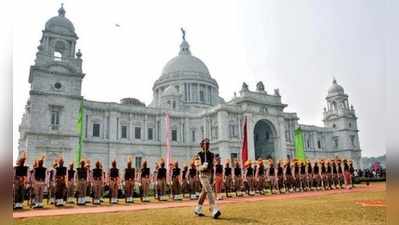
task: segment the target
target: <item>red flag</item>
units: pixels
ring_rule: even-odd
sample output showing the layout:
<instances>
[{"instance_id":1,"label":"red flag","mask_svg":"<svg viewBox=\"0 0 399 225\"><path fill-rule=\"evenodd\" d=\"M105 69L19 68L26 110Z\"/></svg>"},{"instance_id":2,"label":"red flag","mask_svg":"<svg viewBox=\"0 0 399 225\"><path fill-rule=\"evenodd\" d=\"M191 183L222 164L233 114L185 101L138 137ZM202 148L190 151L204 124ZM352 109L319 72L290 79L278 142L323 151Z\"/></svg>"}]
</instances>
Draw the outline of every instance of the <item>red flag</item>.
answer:
<instances>
[{"instance_id":1,"label":"red flag","mask_svg":"<svg viewBox=\"0 0 399 225\"><path fill-rule=\"evenodd\" d=\"M241 152L242 165L243 167L245 163L248 159L248 148L247 125L247 117L245 117L244 125L243 130L243 139L242 143Z\"/></svg>"}]
</instances>

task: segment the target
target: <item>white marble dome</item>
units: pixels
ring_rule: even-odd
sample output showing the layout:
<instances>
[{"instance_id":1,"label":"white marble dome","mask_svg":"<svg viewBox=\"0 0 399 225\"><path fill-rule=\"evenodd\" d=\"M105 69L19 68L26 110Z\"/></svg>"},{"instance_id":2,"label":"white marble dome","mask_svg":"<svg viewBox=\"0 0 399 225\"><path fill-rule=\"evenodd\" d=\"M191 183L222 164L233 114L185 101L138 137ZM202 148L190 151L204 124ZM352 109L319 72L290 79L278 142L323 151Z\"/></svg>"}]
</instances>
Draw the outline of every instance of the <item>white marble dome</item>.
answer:
<instances>
[{"instance_id":1,"label":"white marble dome","mask_svg":"<svg viewBox=\"0 0 399 225\"><path fill-rule=\"evenodd\" d=\"M58 11L58 16L55 16L51 18L46 22L45 27L45 31L48 31L59 34L66 35L76 36L75 30L74 26L70 20L65 17L65 11L62 5L61 7Z\"/></svg>"}]
</instances>

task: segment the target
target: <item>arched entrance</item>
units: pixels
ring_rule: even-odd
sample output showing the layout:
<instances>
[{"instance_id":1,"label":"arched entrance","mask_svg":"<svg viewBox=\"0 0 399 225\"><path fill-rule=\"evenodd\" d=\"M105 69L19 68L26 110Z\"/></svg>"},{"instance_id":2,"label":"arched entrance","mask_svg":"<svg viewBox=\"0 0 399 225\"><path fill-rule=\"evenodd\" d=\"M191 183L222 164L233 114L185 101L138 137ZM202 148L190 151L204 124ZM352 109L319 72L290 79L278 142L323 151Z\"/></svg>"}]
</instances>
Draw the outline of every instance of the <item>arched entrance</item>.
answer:
<instances>
[{"instance_id":1,"label":"arched entrance","mask_svg":"<svg viewBox=\"0 0 399 225\"><path fill-rule=\"evenodd\" d=\"M254 130L254 137L255 155L255 159L261 158L264 159L270 159L270 158L274 159L275 157L275 143L276 133L273 125L270 121L266 120L259 120L256 124Z\"/></svg>"}]
</instances>

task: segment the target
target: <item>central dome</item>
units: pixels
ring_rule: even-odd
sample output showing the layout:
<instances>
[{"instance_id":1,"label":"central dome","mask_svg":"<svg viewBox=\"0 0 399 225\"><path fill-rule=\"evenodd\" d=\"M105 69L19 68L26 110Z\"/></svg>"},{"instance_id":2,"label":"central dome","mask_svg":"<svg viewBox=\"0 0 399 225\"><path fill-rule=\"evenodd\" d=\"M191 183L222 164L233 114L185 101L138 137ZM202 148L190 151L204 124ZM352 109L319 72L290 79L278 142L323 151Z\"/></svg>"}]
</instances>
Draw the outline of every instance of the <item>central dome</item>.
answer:
<instances>
[{"instance_id":1,"label":"central dome","mask_svg":"<svg viewBox=\"0 0 399 225\"><path fill-rule=\"evenodd\" d=\"M63 5L61 5L61 7L58 11L58 16L55 16L51 18L46 22L45 27L45 31L48 31L59 34L66 35L76 36L75 30L74 26L70 20L65 17L65 11L63 7Z\"/></svg>"},{"instance_id":2,"label":"central dome","mask_svg":"<svg viewBox=\"0 0 399 225\"><path fill-rule=\"evenodd\" d=\"M210 79L209 71L207 67L200 59L192 55L189 49L189 45L184 39L180 46L180 50L179 55L171 59L165 66L162 71L162 75L159 79L166 79L174 76L187 75L196 75L203 76Z\"/></svg>"}]
</instances>

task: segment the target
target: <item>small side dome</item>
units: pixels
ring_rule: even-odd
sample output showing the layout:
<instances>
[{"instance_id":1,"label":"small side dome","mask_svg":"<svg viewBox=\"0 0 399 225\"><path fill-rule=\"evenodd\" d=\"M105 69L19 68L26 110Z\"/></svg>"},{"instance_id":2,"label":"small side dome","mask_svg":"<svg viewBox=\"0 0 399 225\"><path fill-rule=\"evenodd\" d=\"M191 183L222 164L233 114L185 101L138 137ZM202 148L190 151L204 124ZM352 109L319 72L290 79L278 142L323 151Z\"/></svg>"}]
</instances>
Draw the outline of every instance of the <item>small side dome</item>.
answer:
<instances>
[{"instance_id":1,"label":"small side dome","mask_svg":"<svg viewBox=\"0 0 399 225\"><path fill-rule=\"evenodd\" d=\"M337 82L335 78L333 79L333 83L331 87L329 88L328 93L329 96L340 94L344 94L344 89L341 85L340 86Z\"/></svg>"},{"instance_id":2,"label":"small side dome","mask_svg":"<svg viewBox=\"0 0 399 225\"><path fill-rule=\"evenodd\" d=\"M145 107L145 103L144 103L139 100L135 98L124 98L120 100L120 103L123 104L132 105Z\"/></svg>"}]
</instances>

